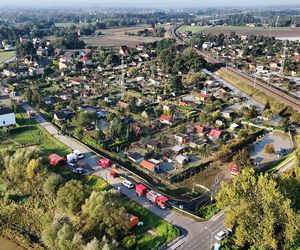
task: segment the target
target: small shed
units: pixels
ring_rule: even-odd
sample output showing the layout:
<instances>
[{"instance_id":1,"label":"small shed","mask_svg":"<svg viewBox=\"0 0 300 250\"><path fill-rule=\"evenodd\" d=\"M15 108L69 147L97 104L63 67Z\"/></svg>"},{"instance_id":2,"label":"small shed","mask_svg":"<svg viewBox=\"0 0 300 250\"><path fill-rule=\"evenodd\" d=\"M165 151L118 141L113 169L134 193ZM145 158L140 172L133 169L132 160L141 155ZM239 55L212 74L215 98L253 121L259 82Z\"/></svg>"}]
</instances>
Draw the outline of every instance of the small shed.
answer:
<instances>
[{"instance_id":1,"label":"small shed","mask_svg":"<svg viewBox=\"0 0 300 250\"><path fill-rule=\"evenodd\" d=\"M48 157L50 164L51 165L55 167L59 166L65 163L66 159L65 161L65 158L62 157L57 154L52 154L48 156Z\"/></svg>"},{"instance_id":2,"label":"small shed","mask_svg":"<svg viewBox=\"0 0 300 250\"><path fill-rule=\"evenodd\" d=\"M139 223L139 219L138 217L128 213L126 215L126 225L128 229L130 229L137 225Z\"/></svg>"}]
</instances>

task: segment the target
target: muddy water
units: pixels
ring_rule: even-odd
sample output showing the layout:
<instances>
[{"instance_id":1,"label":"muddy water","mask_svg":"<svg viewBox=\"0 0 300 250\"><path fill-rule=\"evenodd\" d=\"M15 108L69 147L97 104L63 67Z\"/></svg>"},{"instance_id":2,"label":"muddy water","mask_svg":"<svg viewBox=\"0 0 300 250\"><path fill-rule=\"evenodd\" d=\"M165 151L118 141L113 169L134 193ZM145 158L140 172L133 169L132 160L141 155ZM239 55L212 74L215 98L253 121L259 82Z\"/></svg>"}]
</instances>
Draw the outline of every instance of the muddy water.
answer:
<instances>
[{"instance_id":1,"label":"muddy water","mask_svg":"<svg viewBox=\"0 0 300 250\"><path fill-rule=\"evenodd\" d=\"M0 236L0 250L22 250L22 248L12 241L6 239Z\"/></svg>"}]
</instances>

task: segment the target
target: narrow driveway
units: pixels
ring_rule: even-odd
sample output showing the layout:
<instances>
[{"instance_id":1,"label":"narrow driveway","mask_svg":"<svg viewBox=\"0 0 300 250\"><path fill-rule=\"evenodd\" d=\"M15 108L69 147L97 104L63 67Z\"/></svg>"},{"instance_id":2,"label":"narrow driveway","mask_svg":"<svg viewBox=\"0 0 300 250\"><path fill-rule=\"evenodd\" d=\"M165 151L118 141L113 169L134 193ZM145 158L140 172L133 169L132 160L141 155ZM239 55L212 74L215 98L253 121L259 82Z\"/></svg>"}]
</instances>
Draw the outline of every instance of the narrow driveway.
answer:
<instances>
[{"instance_id":1,"label":"narrow driveway","mask_svg":"<svg viewBox=\"0 0 300 250\"><path fill-rule=\"evenodd\" d=\"M224 218L223 213L220 213L214 216L211 220L204 222L198 222L192 219L179 214L174 211L169 209L163 210L158 207L147 202L147 200L143 197L137 197L134 190L127 189L122 184L120 179L111 177L108 170L103 169L97 165L98 156L91 152L85 147L79 143L64 135L60 135L55 126L45 120L42 116L37 113L36 118L35 118L38 123L53 136L73 150L80 150L84 155L84 161L90 165L100 177L104 179L114 187L119 188L121 192L153 213L166 220L170 223L180 228L184 236L179 241L170 243L167 249L198 250L206 250L210 249L212 244L215 243L214 236L217 232L224 228L223 222ZM25 111L32 110L34 109L27 104L23 104L22 106Z\"/></svg>"}]
</instances>

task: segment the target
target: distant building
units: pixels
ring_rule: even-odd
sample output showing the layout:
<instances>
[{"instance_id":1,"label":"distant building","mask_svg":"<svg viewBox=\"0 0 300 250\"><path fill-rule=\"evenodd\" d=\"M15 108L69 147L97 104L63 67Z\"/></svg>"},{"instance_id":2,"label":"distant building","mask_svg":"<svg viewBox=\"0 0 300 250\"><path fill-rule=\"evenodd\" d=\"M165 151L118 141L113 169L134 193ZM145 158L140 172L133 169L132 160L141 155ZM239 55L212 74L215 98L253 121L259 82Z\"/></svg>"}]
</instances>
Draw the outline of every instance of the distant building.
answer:
<instances>
[{"instance_id":1,"label":"distant building","mask_svg":"<svg viewBox=\"0 0 300 250\"><path fill-rule=\"evenodd\" d=\"M17 125L16 124L16 119L15 114L10 108L6 107L2 107L1 109L0 107L0 127L4 127Z\"/></svg>"}]
</instances>

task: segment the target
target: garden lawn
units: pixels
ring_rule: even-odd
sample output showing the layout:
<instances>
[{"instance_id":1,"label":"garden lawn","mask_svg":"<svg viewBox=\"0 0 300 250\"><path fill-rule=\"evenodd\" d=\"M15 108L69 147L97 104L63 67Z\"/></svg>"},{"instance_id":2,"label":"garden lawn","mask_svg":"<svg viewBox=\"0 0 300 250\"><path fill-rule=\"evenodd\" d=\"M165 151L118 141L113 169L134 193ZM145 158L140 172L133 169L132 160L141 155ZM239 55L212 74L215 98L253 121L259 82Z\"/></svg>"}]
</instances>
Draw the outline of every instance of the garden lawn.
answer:
<instances>
[{"instance_id":1,"label":"garden lawn","mask_svg":"<svg viewBox=\"0 0 300 250\"><path fill-rule=\"evenodd\" d=\"M11 58L15 56L15 51L4 51L0 52L0 64Z\"/></svg>"},{"instance_id":2,"label":"garden lawn","mask_svg":"<svg viewBox=\"0 0 300 250\"><path fill-rule=\"evenodd\" d=\"M71 149L53 137L38 124L37 124L35 120L28 117L26 113L21 112L16 114L16 118L17 124L16 128L10 129L10 131L6 134L6 138L14 142L12 145L27 146L37 146L47 154L56 153L63 156L71 152Z\"/></svg>"}]
</instances>

